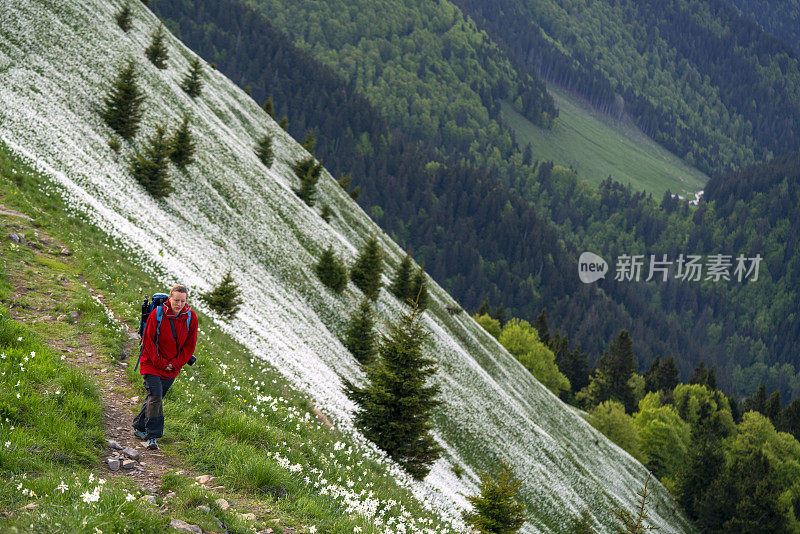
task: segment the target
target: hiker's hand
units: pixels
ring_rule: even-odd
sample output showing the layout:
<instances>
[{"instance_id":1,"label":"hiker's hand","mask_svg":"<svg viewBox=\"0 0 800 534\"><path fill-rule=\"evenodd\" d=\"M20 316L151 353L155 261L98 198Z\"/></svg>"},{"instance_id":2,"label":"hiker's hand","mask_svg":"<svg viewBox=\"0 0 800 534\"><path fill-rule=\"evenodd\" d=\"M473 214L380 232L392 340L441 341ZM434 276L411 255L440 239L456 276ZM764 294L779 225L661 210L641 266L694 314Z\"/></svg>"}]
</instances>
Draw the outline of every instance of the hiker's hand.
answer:
<instances>
[{"instance_id":1,"label":"hiker's hand","mask_svg":"<svg viewBox=\"0 0 800 534\"><path fill-rule=\"evenodd\" d=\"M174 368L172 364L170 363L166 366L165 370L167 371L171 371L175 369Z\"/></svg>"}]
</instances>

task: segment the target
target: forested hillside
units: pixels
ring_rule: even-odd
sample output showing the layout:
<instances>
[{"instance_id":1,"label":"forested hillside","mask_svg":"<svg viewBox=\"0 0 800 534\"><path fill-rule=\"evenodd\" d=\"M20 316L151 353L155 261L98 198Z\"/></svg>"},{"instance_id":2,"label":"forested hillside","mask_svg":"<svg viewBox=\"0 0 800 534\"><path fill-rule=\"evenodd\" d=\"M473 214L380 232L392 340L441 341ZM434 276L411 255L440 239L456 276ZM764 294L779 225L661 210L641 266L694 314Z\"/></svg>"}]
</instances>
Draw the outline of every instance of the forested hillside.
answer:
<instances>
[{"instance_id":1,"label":"forested hillside","mask_svg":"<svg viewBox=\"0 0 800 534\"><path fill-rule=\"evenodd\" d=\"M800 4L795 0L728 0L737 8L754 19L769 32L780 38L792 47L796 52L800 53Z\"/></svg>"},{"instance_id":2,"label":"forested hillside","mask_svg":"<svg viewBox=\"0 0 800 534\"><path fill-rule=\"evenodd\" d=\"M721 0L680 2L591 2L504 0L498 10L479 0L456 0L460 6L502 44L519 68L527 67L559 85L578 91L611 113L629 112L646 133L706 172L713 172L763 159L771 153L783 153L798 146L800 72L796 53Z\"/></svg>"}]
</instances>

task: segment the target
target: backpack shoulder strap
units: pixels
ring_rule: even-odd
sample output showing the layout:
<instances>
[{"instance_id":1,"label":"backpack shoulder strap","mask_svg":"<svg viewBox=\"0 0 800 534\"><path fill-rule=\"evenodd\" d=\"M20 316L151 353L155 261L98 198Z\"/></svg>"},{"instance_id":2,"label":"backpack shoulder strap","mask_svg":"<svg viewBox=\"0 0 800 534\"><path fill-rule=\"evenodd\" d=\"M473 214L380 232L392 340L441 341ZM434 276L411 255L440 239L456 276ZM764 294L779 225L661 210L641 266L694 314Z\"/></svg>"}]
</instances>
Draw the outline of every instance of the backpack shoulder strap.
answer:
<instances>
[{"instance_id":1,"label":"backpack shoulder strap","mask_svg":"<svg viewBox=\"0 0 800 534\"><path fill-rule=\"evenodd\" d=\"M190 309L187 313L186 325L187 333L188 334L189 333L192 314L191 310Z\"/></svg>"}]
</instances>

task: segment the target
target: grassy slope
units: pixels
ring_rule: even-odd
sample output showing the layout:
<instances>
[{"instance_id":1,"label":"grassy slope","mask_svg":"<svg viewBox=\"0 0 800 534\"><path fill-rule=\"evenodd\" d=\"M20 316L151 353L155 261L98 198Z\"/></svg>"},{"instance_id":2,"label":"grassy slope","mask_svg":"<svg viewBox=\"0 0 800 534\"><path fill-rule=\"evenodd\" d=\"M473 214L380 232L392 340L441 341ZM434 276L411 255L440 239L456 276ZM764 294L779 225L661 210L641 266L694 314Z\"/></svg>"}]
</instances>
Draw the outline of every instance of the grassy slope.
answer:
<instances>
[{"instance_id":1,"label":"grassy slope","mask_svg":"<svg viewBox=\"0 0 800 534\"><path fill-rule=\"evenodd\" d=\"M6 310L0 307L0 360L2 392L0 402L0 450L0 508L11 515L0 527L15 525L37 532L70 531L91 531L96 526L107 532L162 532L172 516L209 529L217 529L219 518L233 534L269 527L279 534L288 526L301 533L313 525L321 532L350 533L359 527L365 533L381 532L380 524L408 509L414 525L445 533L449 529L423 510L409 492L399 487L383 465L355 454L347 436L323 427L311 413L308 397L292 388L276 370L257 359L200 313L201 330L195 367L186 368L165 399L166 430L160 444L163 452L198 472L214 474L228 490L225 494L192 486L185 476L167 474L157 499L161 510L125 500L128 494L142 494L131 480L111 476L97 461L104 442L100 395L89 370L68 368L72 354L65 352L66 362L43 341L47 340L76 350L78 337L89 339L92 350L115 362L125 336L82 283L100 289L116 313L128 315L128 328L136 328L137 316L129 313L141 299L140 287L159 287L158 281L143 271L102 232L66 212L59 199L42 193L39 188L45 177L25 166L0 144L0 205L17 209L34 218L34 222L0 215L3 230L26 236L35 249L4 239L0 245L0 301L9 302L23 317L51 305L53 315L79 310L79 320L36 321L28 328L12 320ZM353 500L364 509L342 505L343 497L355 498L346 488L347 480L358 477L356 489L366 488L380 497L383 510L371 516L367 511L376 503L362 496ZM43 231L69 244L74 259L59 259L58 250L46 257L33 251L45 248L36 239ZM226 513L213 503L219 496L259 511L257 521L243 520L233 508ZM131 397L145 395L139 374L127 366L127 380L117 385ZM97 486L90 477L107 479L97 504L85 503L81 495ZM8 277L24 280L21 294L14 299ZM31 501L38 507L29 513L16 512ZM32 351L36 354L23 370L18 365ZM62 480L71 488L63 493L55 488ZM131 402L130 419L117 424L128 425L138 404ZM211 514L196 510L197 505L209 505ZM302 471L280 465L287 460ZM36 497L22 493L34 489ZM169 491L177 495L164 500Z\"/></svg>"},{"instance_id":2,"label":"grassy slope","mask_svg":"<svg viewBox=\"0 0 800 534\"><path fill-rule=\"evenodd\" d=\"M446 402L436 421L437 435L449 449L423 484L413 484L351 429L352 407L342 395L340 375L360 381L362 373L338 340L349 313L360 299L360 292L351 286L340 296L332 295L315 277L311 268L317 255L330 244L350 263L368 235L377 234L393 270L404 254L324 172L319 185L319 200L335 207L330 226L290 192L296 182L287 165L306 154L249 98L218 73L207 71L204 95L192 102L177 87L192 54L170 37L170 66L163 72L141 63L142 82L148 94L145 128L137 139L150 135L156 123L177 124L182 108L193 111L193 127L201 131L198 159L186 175L173 175L177 191L166 201L154 202L127 176L126 163L131 147L118 156L107 148L108 131L95 112L115 65L130 56L139 57L158 21L142 6L134 3L134 29L126 36L112 22L118 6L93 0L74 1L53 6L29 0L2 14L0 28L13 33L0 43L0 52L8 61L7 79L0 92L10 105L0 110L0 138L36 160L48 177L34 176L23 190L35 203L27 209L61 220L71 213L84 223L57 229L78 244L87 228L98 227L103 231L78 249L95 284L111 299L120 315L134 318L140 294L133 289L162 287L177 279L205 291L227 267L247 289L248 303L233 321L203 319L209 327L201 352L198 380L182 382L187 389L176 389L177 412L190 414L188 421L172 420L193 463L216 470L244 491L283 480L302 495L301 480L263 460L249 461L259 450L282 453L328 483L368 462L377 474L355 486L355 491L374 491L382 506L412 491L444 517L457 515L466 494L475 491L476 472L500 457L509 458L525 481L522 494L534 517L526 532L557 530L586 507L603 526L614 524L609 509L617 505L634 509L634 491L646 477L645 469L604 438L548 392L468 316L449 316L443 306L454 301L430 280L432 304L424 319L432 335L426 348L441 366L437 379ZM265 420L272 402L257 395L276 397L270 380L256 378L269 371L264 359L334 418L356 466L320 466L319 457L336 450L314 427L303 429L302 414L287 410L282 418L267 420L277 436L265 435ZM689 529L660 485L654 495L654 517L665 532ZM268 171L257 162L251 147L266 130L276 139L276 164ZM383 323L396 320L405 307L384 291L375 306ZM326 499L314 513L321 489L315 487L295 510L312 518L326 517ZM212 411L197 413L191 406L209 396ZM398 508L381 509L381 517L398 516ZM461 479L452 472L453 465L465 468ZM427 518L423 512L413 512L419 522ZM133 269L126 257L148 273ZM245 443L228 448L239 436ZM314 443L309 452L301 444Z\"/></svg>"},{"instance_id":3,"label":"grassy slope","mask_svg":"<svg viewBox=\"0 0 800 534\"><path fill-rule=\"evenodd\" d=\"M555 100L559 109L559 116L551 130L546 130L531 123L507 104L502 104L502 115L504 122L512 128L520 145L531 144L533 157L542 160L551 160L555 163L576 170L580 179L584 179L593 185L597 185L608 176L624 184L631 183L633 188L648 191L659 197L668 189L672 192L688 198L694 198L694 192L701 189L708 178L704 173L692 167L645 135L631 122L613 119L594 110L566 92L549 85L548 90Z\"/></svg>"}]
</instances>

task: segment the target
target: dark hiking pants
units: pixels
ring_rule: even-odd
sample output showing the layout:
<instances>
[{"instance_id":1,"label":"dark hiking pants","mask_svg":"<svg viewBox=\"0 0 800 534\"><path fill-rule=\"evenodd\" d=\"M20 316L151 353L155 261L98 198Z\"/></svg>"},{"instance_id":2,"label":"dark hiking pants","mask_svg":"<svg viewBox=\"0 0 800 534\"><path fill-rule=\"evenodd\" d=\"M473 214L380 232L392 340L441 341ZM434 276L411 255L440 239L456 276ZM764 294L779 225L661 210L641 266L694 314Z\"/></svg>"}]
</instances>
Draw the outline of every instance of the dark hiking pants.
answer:
<instances>
[{"instance_id":1,"label":"dark hiking pants","mask_svg":"<svg viewBox=\"0 0 800 534\"><path fill-rule=\"evenodd\" d=\"M146 433L146 439L159 438L163 437L164 418L162 404L162 399L176 378L164 379L156 375L144 374L143 376L145 388L148 394L146 399L138 415L134 418L132 426L135 430L139 430Z\"/></svg>"}]
</instances>

